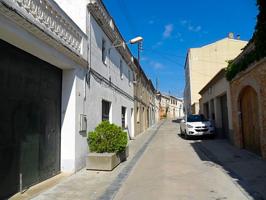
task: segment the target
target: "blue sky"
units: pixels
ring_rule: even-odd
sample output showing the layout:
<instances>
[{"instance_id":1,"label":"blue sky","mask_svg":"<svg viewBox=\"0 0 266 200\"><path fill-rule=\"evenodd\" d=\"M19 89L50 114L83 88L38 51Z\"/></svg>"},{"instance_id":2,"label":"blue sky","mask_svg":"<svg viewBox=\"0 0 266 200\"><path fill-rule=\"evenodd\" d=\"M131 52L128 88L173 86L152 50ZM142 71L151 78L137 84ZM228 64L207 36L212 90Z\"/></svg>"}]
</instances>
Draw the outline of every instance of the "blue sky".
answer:
<instances>
[{"instance_id":1,"label":"blue sky","mask_svg":"<svg viewBox=\"0 0 266 200\"><path fill-rule=\"evenodd\" d=\"M173 95L182 97L184 85L184 66L186 54L188 48L199 47L204 45L226 37L230 31L240 35L242 40L249 40L252 36L256 22L257 9L255 0L181 0L166 0L162 1L154 0L103 0L106 6L116 23L125 40L129 40L134 37L140 35L144 38L143 51L141 54L141 65L147 75L153 82L155 87L156 76L159 80L159 90L165 93L169 92ZM130 46L133 54L137 57L136 46Z\"/></svg>"}]
</instances>

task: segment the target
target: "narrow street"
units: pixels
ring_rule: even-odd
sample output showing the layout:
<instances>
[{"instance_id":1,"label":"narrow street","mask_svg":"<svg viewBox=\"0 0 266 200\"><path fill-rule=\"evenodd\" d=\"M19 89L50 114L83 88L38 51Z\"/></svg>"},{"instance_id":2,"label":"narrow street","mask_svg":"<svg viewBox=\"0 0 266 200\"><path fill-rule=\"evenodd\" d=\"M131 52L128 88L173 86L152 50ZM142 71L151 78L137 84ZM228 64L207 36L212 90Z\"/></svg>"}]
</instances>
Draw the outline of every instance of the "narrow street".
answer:
<instances>
[{"instance_id":1,"label":"narrow street","mask_svg":"<svg viewBox=\"0 0 266 200\"><path fill-rule=\"evenodd\" d=\"M157 4L152 1L132 0L118 0L114 1L100 0L0 0L0 90L1 94L0 103L0 200L177 200L266 200L266 28L266 0L234 1L167 1ZM190 138L204 135L209 137Z\"/></svg>"},{"instance_id":2,"label":"narrow street","mask_svg":"<svg viewBox=\"0 0 266 200\"><path fill-rule=\"evenodd\" d=\"M123 162L112 171L104 171L82 170L66 178L62 181L37 195L32 193L52 184L49 181L42 186L38 186L32 190L27 191L17 198L12 198L12 200L32 199L39 200L48 200L52 199L63 200L69 199L90 200L108 200L112 199L121 200L145 200L149 199L178 200L224 200L222 199L235 200L256 199L261 200L266 199L266 162L254 154L242 149L238 149L230 144L225 139L218 139L186 140L179 136L179 124L170 120L163 120L129 143L130 152L127 161Z\"/></svg>"},{"instance_id":3,"label":"narrow street","mask_svg":"<svg viewBox=\"0 0 266 200\"><path fill-rule=\"evenodd\" d=\"M178 135L179 131L179 124L168 120L161 126L155 136L151 141L145 152L136 164L118 192L115 198L116 200L165 199L191 200L226 199L248 199L247 195L243 192L241 188L234 183L231 177L226 174L223 170L213 163L201 158L205 156L193 144L198 141L192 140L186 141Z\"/></svg>"}]
</instances>

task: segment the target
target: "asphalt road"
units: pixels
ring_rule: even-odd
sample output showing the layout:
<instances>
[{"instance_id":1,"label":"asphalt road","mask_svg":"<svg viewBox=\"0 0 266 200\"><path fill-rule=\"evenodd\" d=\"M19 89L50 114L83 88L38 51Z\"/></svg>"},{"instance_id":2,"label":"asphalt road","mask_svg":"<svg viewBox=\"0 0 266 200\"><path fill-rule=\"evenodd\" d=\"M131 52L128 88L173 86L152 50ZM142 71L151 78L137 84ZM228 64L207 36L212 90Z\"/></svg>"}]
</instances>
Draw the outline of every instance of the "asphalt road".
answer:
<instances>
[{"instance_id":1,"label":"asphalt road","mask_svg":"<svg viewBox=\"0 0 266 200\"><path fill-rule=\"evenodd\" d=\"M231 200L244 200L248 198L239 186L236 185L231 177L217 165L202 158L203 154L193 144L197 141L191 140L185 140L178 135L179 131L179 124L171 121L166 121L160 128L141 157L135 165L115 196L115 200L151 200L149 199L155 200L159 199L166 200L222 200L226 199Z\"/></svg>"}]
</instances>

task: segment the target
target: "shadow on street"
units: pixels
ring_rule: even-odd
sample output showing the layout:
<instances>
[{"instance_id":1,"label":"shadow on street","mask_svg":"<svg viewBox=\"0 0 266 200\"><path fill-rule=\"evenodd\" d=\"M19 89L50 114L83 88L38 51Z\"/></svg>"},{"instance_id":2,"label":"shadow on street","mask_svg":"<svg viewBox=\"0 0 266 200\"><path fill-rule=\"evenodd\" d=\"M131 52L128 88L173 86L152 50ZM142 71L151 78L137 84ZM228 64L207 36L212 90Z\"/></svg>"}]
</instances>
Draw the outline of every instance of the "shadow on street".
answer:
<instances>
[{"instance_id":1,"label":"shadow on street","mask_svg":"<svg viewBox=\"0 0 266 200\"><path fill-rule=\"evenodd\" d=\"M266 199L266 161L260 157L254 154L242 149L238 149L230 144L224 139L209 140L198 140L194 142L192 140L191 145L199 157L203 161L212 162L222 167L229 176L239 185L244 189L246 193L252 197L257 200L261 200Z\"/></svg>"}]
</instances>

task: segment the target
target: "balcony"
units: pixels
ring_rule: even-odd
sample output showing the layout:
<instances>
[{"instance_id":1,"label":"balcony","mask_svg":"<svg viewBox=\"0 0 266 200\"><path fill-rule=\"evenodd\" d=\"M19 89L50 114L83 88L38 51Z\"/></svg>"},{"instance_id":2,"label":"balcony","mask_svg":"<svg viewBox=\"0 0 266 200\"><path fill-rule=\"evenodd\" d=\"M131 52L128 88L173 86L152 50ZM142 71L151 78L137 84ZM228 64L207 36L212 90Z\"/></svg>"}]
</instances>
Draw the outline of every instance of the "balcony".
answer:
<instances>
[{"instance_id":1,"label":"balcony","mask_svg":"<svg viewBox=\"0 0 266 200\"><path fill-rule=\"evenodd\" d=\"M56 48L62 50L68 54L71 54L80 59L85 60L86 58L86 42L87 38L86 34L82 32L79 28L65 13L53 0L2 0L0 4L0 13L4 15L24 28L28 31L32 33L37 37L52 45Z\"/></svg>"}]
</instances>

